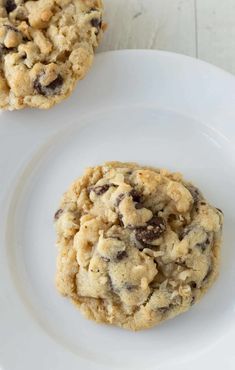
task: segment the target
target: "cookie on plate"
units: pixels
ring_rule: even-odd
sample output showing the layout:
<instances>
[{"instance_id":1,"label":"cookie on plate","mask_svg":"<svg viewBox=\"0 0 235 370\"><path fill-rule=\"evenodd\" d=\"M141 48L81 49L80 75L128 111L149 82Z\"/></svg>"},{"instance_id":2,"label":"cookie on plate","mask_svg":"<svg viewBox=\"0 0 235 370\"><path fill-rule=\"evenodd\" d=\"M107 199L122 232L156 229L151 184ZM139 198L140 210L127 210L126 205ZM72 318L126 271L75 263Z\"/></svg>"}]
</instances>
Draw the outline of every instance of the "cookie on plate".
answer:
<instances>
[{"instance_id":1,"label":"cookie on plate","mask_svg":"<svg viewBox=\"0 0 235 370\"><path fill-rule=\"evenodd\" d=\"M154 326L187 310L202 297L214 281L218 272L223 216L222 211L210 205L196 187L183 179L180 174L138 165L134 163L111 162L87 170L83 176L73 183L62 199L59 210L55 213L55 219L59 252L57 264L57 287L62 294L71 298L87 317L96 321L113 324L133 330L137 330Z\"/></svg>"},{"instance_id":2,"label":"cookie on plate","mask_svg":"<svg viewBox=\"0 0 235 370\"><path fill-rule=\"evenodd\" d=\"M98 44L103 32L102 14L103 10L102 0L39 0L35 1L19 0L0 0L0 108L12 110L26 107L49 108L71 94L77 82L85 76L93 61L94 51Z\"/></svg>"}]
</instances>

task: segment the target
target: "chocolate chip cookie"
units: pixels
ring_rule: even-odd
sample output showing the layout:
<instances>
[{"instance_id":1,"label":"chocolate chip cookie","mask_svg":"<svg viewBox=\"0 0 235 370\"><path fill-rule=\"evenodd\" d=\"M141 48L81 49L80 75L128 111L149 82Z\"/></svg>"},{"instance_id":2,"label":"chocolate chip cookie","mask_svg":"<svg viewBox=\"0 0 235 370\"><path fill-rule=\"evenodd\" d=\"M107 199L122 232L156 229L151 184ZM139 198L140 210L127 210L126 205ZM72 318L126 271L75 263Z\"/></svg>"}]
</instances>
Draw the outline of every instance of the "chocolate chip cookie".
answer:
<instances>
[{"instance_id":1,"label":"chocolate chip cookie","mask_svg":"<svg viewBox=\"0 0 235 370\"><path fill-rule=\"evenodd\" d=\"M59 210L54 214L59 252L57 264L57 287L62 294L69 297L88 318L134 330L152 327L187 310L200 299L214 281L218 273L219 255L223 217L222 211L210 205L196 187L183 179L179 173L171 173L166 170L140 166L134 163L111 162L92 168L88 168L83 176L73 183L62 199Z\"/></svg>"},{"instance_id":2,"label":"chocolate chip cookie","mask_svg":"<svg viewBox=\"0 0 235 370\"><path fill-rule=\"evenodd\" d=\"M39 0L35 1L19 0L0 0L0 108L12 110L26 107L49 108L71 94L78 80L83 78L92 64L95 50L103 33L104 26L102 22L103 5L101 0Z\"/></svg>"}]
</instances>

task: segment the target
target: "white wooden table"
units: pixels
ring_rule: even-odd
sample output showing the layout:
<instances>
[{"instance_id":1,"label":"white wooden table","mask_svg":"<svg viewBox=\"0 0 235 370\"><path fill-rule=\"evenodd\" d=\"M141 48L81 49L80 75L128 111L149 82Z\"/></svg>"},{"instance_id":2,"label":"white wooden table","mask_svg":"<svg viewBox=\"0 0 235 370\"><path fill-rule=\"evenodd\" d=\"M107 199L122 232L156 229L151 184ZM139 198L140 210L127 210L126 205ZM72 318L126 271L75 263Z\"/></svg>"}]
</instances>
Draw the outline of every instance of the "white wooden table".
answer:
<instances>
[{"instance_id":1,"label":"white wooden table","mask_svg":"<svg viewBox=\"0 0 235 370\"><path fill-rule=\"evenodd\" d=\"M181 53L202 59L225 69L226 70L235 74L235 0L104 0L105 4L105 20L110 24L98 51L132 48L159 49Z\"/></svg>"}]
</instances>

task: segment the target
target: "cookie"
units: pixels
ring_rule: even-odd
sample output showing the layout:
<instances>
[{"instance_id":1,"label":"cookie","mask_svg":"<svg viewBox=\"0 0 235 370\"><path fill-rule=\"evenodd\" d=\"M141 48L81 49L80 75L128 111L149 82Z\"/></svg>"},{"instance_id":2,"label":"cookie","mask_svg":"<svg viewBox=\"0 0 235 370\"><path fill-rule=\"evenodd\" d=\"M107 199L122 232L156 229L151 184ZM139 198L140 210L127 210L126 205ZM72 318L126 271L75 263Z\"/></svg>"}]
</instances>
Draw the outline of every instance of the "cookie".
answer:
<instances>
[{"instance_id":1,"label":"cookie","mask_svg":"<svg viewBox=\"0 0 235 370\"><path fill-rule=\"evenodd\" d=\"M112 324L133 330L137 330L151 327L186 311L201 298L214 281L218 273L223 215L222 211L210 205L196 187L183 179L179 173L171 173L166 170L140 166L134 163L111 162L92 168L88 168L83 176L73 183L62 199L59 210L54 214L59 252L57 263L57 275L56 279L58 290L74 302L88 318L100 322Z\"/></svg>"},{"instance_id":2,"label":"cookie","mask_svg":"<svg viewBox=\"0 0 235 370\"><path fill-rule=\"evenodd\" d=\"M102 22L103 7L102 0L39 0L35 1L19 0L0 0L0 108L9 110L20 109L26 107L49 108L70 95L74 89L78 80L82 79L88 71L93 61L94 51L98 44L103 32L104 26Z\"/></svg>"}]
</instances>

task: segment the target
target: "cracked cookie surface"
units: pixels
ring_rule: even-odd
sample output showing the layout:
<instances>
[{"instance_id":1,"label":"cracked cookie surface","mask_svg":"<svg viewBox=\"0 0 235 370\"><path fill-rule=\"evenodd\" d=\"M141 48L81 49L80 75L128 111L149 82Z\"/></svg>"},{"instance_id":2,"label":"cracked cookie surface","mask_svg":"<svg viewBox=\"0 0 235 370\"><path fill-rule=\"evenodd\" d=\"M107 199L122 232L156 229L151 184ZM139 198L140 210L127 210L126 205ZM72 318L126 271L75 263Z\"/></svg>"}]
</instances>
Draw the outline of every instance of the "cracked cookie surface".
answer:
<instances>
[{"instance_id":1,"label":"cracked cookie surface","mask_svg":"<svg viewBox=\"0 0 235 370\"><path fill-rule=\"evenodd\" d=\"M94 55L94 50L97 46L102 35L104 26L102 22L103 7L102 0L38 0L34 1L20 0L0 0L0 108L12 110L26 107L49 108L71 94L77 82L85 76L92 63Z\"/></svg>"},{"instance_id":2,"label":"cracked cookie surface","mask_svg":"<svg viewBox=\"0 0 235 370\"><path fill-rule=\"evenodd\" d=\"M71 298L88 318L134 330L148 328L187 310L201 298L214 281L218 273L219 255L223 217L222 211L210 205L196 187L183 179L180 174L138 165L134 163L111 162L92 168L88 168L83 176L73 183L62 199L59 210L54 214L59 252L57 263L57 287L62 294Z\"/></svg>"}]
</instances>

